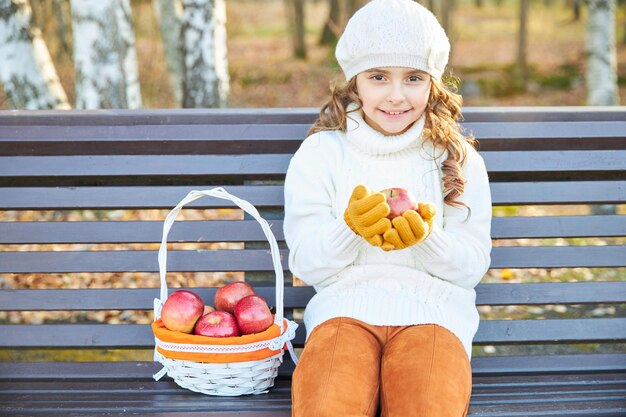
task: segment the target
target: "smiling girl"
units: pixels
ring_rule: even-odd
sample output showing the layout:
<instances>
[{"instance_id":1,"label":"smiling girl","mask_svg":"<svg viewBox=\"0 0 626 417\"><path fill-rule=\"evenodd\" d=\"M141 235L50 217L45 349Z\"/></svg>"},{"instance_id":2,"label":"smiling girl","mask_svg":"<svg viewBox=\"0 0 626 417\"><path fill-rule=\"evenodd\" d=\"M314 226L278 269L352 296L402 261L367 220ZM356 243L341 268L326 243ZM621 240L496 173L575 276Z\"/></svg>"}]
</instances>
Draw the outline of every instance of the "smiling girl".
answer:
<instances>
[{"instance_id":1,"label":"smiling girl","mask_svg":"<svg viewBox=\"0 0 626 417\"><path fill-rule=\"evenodd\" d=\"M289 265L292 272L317 290L304 312L307 340L293 377L293 415L306 417L329 416L465 416L471 392L471 344L479 323L474 289L490 266L491 199L485 164L460 129L461 97L448 90L441 81L450 47L446 34L430 12L412 0L372 0L351 18L337 46L336 56L348 83L334 90L290 164L285 183L285 238L290 250ZM380 189L402 187L412 192L420 202L434 208L428 213L410 210L392 221L387 218L390 209Z\"/></svg>"}]
</instances>

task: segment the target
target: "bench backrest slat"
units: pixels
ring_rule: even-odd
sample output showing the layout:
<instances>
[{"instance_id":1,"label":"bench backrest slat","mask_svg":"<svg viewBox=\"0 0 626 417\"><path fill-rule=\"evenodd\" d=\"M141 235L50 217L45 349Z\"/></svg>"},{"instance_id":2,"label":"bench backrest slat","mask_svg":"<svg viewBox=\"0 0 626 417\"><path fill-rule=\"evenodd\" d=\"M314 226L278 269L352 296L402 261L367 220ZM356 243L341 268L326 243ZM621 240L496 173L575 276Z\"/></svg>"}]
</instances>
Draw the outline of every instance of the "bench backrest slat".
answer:
<instances>
[{"instance_id":1,"label":"bench backrest slat","mask_svg":"<svg viewBox=\"0 0 626 417\"><path fill-rule=\"evenodd\" d=\"M145 187L136 187L96 187L56 188L32 187L0 188L0 199L4 208L9 210L76 209L127 209L172 208L192 189L188 186L159 186ZM493 205L568 204L618 204L626 201L626 180L622 181L607 181L551 182L491 183ZM248 201L257 207L280 207L284 204L283 187L278 185L252 186L225 185L228 192ZM210 199L201 199L189 205L189 207L214 208L233 207L234 205L222 200ZM195 186L194 189L211 189L211 185Z\"/></svg>"},{"instance_id":2,"label":"bench backrest slat","mask_svg":"<svg viewBox=\"0 0 626 417\"><path fill-rule=\"evenodd\" d=\"M115 289L37 289L0 292L0 311L24 310L29 311L137 310L150 310L153 306L153 299L159 296L159 288ZM529 283L507 284L480 284L477 288L477 305L503 306L507 305L580 304L615 303L626 299L626 288L620 282L578 282L576 283ZM283 302L286 308L303 308L315 292L312 287L296 287L286 286ZM255 291L268 301L269 305L275 305L275 291L273 287L255 285ZM186 288L197 292L204 300L213 301L217 288L210 288ZM155 273L154 284L158 284L158 278Z\"/></svg>"},{"instance_id":3,"label":"bench backrest slat","mask_svg":"<svg viewBox=\"0 0 626 417\"><path fill-rule=\"evenodd\" d=\"M45 324L36 326L37 331L33 332L32 325L0 325L0 333L7 336L0 339L0 349L19 346L32 348L43 347L68 348L72 347L127 348L149 348L154 346L154 337L149 325L133 324L107 325L95 324ZM622 331L626 326L626 318L603 318L594 320L584 319L511 320L483 320L473 341L477 344L527 343L550 342L570 343L585 342L626 342L626 334ZM295 346L303 346L305 339L305 331L303 326L299 326L296 332L296 337L293 341Z\"/></svg>"},{"instance_id":4,"label":"bench backrest slat","mask_svg":"<svg viewBox=\"0 0 626 417\"><path fill-rule=\"evenodd\" d=\"M158 272L157 251L95 250L97 251L56 251L0 252L0 273L16 273L113 272L135 271L140 272ZM491 268L553 268L576 267L626 267L626 245L615 246L495 247L491 252ZM172 250L168 251L168 270L173 272L230 271L273 271L273 265L267 250ZM283 269L288 270L287 250L281 251Z\"/></svg>"},{"instance_id":5,"label":"bench backrest slat","mask_svg":"<svg viewBox=\"0 0 626 417\"><path fill-rule=\"evenodd\" d=\"M236 176L242 178L249 176L259 176L283 179L291 158L291 154L264 154L262 158L257 155L128 155L44 156L0 157L0 179L18 181L32 177L43 177L49 180L62 177L87 177L93 181L100 177L117 176L167 177L172 176ZM601 172L614 171L613 176L618 175L624 176L623 171L626 171L626 150L607 150L603 151L489 151L481 152L490 175L509 174L565 172L570 176L582 177Z\"/></svg>"},{"instance_id":6,"label":"bench backrest slat","mask_svg":"<svg viewBox=\"0 0 626 417\"><path fill-rule=\"evenodd\" d=\"M104 222L90 221L18 222L0 222L0 244L100 243L160 243L163 225L162 221L147 221L108 221ZM578 215L576 216L550 216L544 217L526 216L494 217L492 223L492 238L497 239L581 237L615 237L626 236L626 215L598 215L592 216ZM255 220L205 220L187 221L179 220L171 230L169 236L169 242L248 242L265 240L262 230ZM284 240L282 220L273 220L268 220L277 241Z\"/></svg>"}]
</instances>

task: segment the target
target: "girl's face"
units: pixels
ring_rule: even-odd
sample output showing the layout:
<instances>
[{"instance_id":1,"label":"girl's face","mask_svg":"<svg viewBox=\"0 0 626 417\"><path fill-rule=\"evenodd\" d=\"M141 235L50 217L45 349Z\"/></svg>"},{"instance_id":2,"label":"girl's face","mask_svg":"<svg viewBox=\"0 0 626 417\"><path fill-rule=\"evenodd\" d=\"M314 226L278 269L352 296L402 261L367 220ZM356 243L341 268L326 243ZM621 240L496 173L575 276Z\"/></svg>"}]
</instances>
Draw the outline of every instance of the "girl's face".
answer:
<instances>
[{"instance_id":1,"label":"girl's face","mask_svg":"<svg viewBox=\"0 0 626 417\"><path fill-rule=\"evenodd\" d=\"M422 71L404 67L383 67L369 70L359 73L356 80L358 95L363 104L364 119L372 128L385 135L397 135L403 133L411 127L413 123L421 117L426 107L429 97L431 80L430 75Z\"/></svg>"}]
</instances>

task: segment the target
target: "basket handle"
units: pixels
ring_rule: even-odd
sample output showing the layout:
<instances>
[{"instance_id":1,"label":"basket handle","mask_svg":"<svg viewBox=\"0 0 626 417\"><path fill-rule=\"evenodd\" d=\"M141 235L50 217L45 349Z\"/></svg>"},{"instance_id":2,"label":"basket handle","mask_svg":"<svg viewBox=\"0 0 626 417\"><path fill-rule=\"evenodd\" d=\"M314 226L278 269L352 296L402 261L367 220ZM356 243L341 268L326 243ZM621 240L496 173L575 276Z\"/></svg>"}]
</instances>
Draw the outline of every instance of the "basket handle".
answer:
<instances>
[{"instance_id":1,"label":"basket handle","mask_svg":"<svg viewBox=\"0 0 626 417\"><path fill-rule=\"evenodd\" d=\"M266 237L270 245L271 254L276 277L276 307L275 322L283 333L283 310L284 280L283 269L280 260L280 254L278 245L269 225L266 220L262 218L255 207L247 201L236 197L230 194L222 187L213 188L213 189L198 191L190 191L186 197L178 203L178 205L169 212L164 221L162 239L158 255L158 259L160 279L160 299L154 299L154 306L155 320L160 317L161 309L168 297L168 289L166 280L167 266L167 240L169 232L180 210L186 205L196 200L205 196L213 197L231 201L256 219L261 226Z\"/></svg>"}]
</instances>

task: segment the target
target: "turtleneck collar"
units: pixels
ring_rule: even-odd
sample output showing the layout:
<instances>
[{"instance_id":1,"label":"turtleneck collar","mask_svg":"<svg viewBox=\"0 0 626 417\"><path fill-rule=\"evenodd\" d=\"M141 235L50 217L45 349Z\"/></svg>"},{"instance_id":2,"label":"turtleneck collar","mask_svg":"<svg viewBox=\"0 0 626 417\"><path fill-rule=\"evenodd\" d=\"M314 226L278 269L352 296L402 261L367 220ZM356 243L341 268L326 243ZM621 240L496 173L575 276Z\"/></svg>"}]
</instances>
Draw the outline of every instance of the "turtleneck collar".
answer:
<instances>
[{"instance_id":1,"label":"turtleneck collar","mask_svg":"<svg viewBox=\"0 0 626 417\"><path fill-rule=\"evenodd\" d=\"M347 126L346 137L348 142L364 153L374 156L381 156L395 153L417 147L420 145L426 116L422 115L405 133L387 136L379 132L366 123L364 119L362 110L347 113ZM347 107L348 111L355 109L357 107L354 102Z\"/></svg>"}]
</instances>

